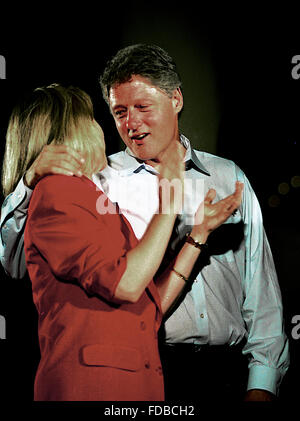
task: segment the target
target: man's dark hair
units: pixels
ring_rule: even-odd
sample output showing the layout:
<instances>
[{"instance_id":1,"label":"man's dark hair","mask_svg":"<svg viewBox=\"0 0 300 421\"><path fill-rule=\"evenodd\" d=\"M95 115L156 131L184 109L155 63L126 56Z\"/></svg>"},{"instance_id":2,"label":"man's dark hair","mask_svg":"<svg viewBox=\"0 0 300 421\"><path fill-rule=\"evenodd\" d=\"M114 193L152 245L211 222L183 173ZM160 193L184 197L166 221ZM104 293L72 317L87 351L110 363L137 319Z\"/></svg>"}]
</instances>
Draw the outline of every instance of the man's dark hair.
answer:
<instances>
[{"instance_id":1,"label":"man's dark hair","mask_svg":"<svg viewBox=\"0 0 300 421\"><path fill-rule=\"evenodd\" d=\"M175 63L168 53L160 47L155 45L135 44L137 45L131 45L120 50L116 54L107 64L105 69L100 79L100 83L104 99L108 104L109 92L111 87L127 82L131 79L133 75L138 75L149 79L153 85L158 87L167 93L171 97L174 90L181 86L181 81Z\"/></svg>"}]
</instances>

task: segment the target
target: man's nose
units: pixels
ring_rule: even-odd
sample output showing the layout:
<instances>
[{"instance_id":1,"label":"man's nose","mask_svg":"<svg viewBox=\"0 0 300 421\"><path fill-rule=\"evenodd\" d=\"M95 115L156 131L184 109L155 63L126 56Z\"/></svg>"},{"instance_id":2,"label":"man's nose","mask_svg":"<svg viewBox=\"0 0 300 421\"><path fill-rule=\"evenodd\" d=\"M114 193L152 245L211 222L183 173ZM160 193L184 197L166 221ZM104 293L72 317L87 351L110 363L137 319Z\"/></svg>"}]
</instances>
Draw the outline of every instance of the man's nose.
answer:
<instances>
[{"instance_id":1,"label":"man's nose","mask_svg":"<svg viewBox=\"0 0 300 421\"><path fill-rule=\"evenodd\" d=\"M133 111L128 111L126 119L126 125L128 132L132 131L136 131L140 126L141 125L141 121L138 115L136 110L131 110Z\"/></svg>"}]
</instances>

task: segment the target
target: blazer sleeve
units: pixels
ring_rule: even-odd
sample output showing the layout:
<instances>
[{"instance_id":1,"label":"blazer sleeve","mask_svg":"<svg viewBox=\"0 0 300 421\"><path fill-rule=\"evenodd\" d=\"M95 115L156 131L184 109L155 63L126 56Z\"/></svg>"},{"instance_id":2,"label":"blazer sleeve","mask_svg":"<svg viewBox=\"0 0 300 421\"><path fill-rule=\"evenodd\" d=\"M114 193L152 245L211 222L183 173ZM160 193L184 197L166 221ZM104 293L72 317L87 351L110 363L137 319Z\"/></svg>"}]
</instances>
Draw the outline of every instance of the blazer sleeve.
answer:
<instances>
[{"instance_id":1,"label":"blazer sleeve","mask_svg":"<svg viewBox=\"0 0 300 421\"><path fill-rule=\"evenodd\" d=\"M121 230L121 216L117 214L113 215L99 215L96 210L97 197L103 193L92 188L78 177L56 176L48 176L39 182L33 193L29 208L24 240L26 261L30 276L36 276L39 269L36 259L37 254L46 262L49 268L56 278L62 280L80 284L89 295L98 295L109 301L120 301L114 299L115 290L126 268L126 253L128 249L128 244Z\"/></svg>"}]
</instances>

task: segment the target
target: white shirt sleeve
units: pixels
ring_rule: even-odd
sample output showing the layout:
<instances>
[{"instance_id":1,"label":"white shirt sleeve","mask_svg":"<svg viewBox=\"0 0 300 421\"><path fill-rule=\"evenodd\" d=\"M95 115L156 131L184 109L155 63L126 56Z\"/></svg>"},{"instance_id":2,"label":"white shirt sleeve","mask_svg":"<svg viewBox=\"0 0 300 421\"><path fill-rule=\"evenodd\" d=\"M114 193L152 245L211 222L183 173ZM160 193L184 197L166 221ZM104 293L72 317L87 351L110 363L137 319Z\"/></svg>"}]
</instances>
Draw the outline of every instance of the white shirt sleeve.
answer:
<instances>
[{"instance_id":1,"label":"white shirt sleeve","mask_svg":"<svg viewBox=\"0 0 300 421\"><path fill-rule=\"evenodd\" d=\"M0 235L0 260L7 274L8 274L15 279L20 279L24 277L26 273L26 268L24 250L24 241L23 237L29 202L33 191L24 185L23 177L19 182L14 192L7 196L3 203L1 210L1 221L0 226L1 230Z\"/></svg>"}]
</instances>

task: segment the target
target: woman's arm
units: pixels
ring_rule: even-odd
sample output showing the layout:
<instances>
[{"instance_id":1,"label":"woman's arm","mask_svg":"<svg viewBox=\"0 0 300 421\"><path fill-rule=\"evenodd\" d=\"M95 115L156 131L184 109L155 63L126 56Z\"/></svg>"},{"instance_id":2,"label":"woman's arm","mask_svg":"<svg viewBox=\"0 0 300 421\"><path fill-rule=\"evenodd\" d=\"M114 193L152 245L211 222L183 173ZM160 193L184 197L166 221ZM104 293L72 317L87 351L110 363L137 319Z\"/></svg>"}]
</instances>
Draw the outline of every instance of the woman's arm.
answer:
<instances>
[{"instance_id":1,"label":"woman's arm","mask_svg":"<svg viewBox=\"0 0 300 421\"><path fill-rule=\"evenodd\" d=\"M178 213L181 209L183 198L183 184L184 164L183 160L185 151L183 146L177 141L174 141L160 157L159 164L155 165L159 172L159 213L154 215L144 235L137 246L127 252L127 267L115 291L115 298L132 302L137 302L141 295L157 271L161 263L171 236L175 220Z\"/></svg>"},{"instance_id":2,"label":"woman's arm","mask_svg":"<svg viewBox=\"0 0 300 421\"><path fill-rule=\"evenodd\" d=\"M212 202L215 196L215 191L212 189L208 192L204 200L199 207L195 216L195 224L190 235L197 243L205 244L210 233L228 219L234 210L240 205L242 196L243 183L236 183L236 189L234 193L226 198L214 204ZM201 252L201 248L196 247L192 244L186 242L177 256L174 261L172 267L168 267L166 271L155 280L161 299L162 312L166 314L169 309L179 296L186 284L184 278L188 279L195 264Z\"/></svg>"}]
</instances>

